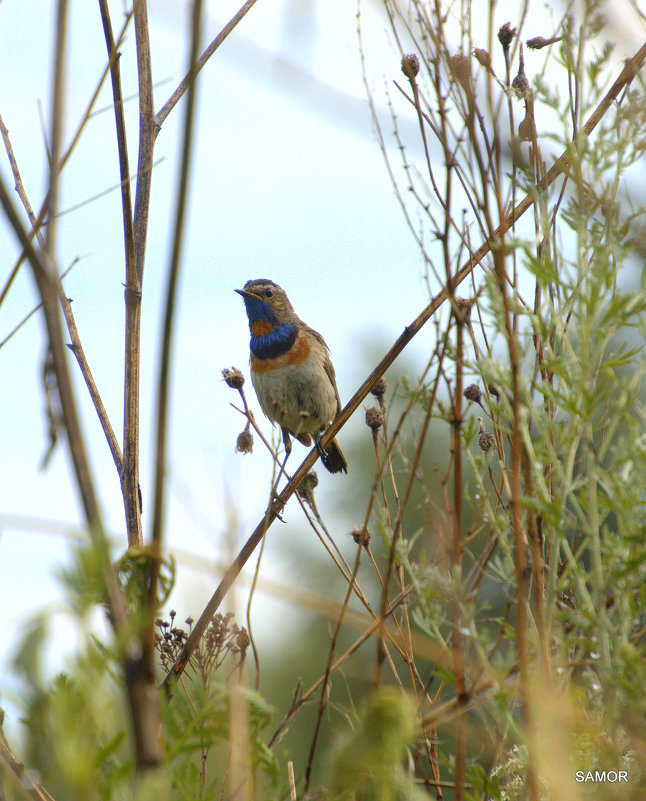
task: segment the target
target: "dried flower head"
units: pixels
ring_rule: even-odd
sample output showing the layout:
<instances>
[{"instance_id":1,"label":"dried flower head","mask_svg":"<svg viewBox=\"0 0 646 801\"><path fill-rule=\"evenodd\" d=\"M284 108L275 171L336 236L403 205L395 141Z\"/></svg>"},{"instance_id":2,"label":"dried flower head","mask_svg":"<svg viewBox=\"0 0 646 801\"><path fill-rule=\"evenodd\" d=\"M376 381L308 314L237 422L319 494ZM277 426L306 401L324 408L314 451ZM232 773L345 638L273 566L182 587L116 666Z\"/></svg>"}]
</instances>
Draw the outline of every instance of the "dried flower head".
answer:
<instances>
[{"instance_id":1,"label":"dried flower head","mask_svg":"<svg viewBox=\"0 0 646 801\"><path fill-rule=\"evenodd\" d=\"M371 406L366 409L365 418L366 423L372 430L374 434L382 427L384 420L383 412L379 407Z\"/></svg>"},{"instance_id":2,"label":"dried flower head","mask_svg":"<svg viewBox=\"0 0 646 801\"><path fill-rule=\"evenodd\" d=\"M409 54L404 54L401 61L401 68L403 73L409 80L413 81L419 72L420 67L419 60L416 54L411 53Z\"/></svg>"},{"instance_id":3,"label":"dried flower head","mask_svg":"<svg viewBox=\"0 0 646 801\"><path fill-rule=\"evenodd\" d=\"M222 370L223 379L228 386L234 389L238 390L242 388L244 384L244 375L238 368L230 367Z\"/></svg>"},{"instance_id":4,"label":"dried flower head","mask_svg":"<svg viewBox=\"0 0 646 801\"><path fill-rule=\"evenodd\" d=\"M540 49L552 44L561 41L563 37L561 36L556 36L548 39L542 36L538 36L530 39L526 41L527 46L533 49Z\"/></svg>"},{"instance_id":5,"label":"dried flower head","mask_svg":"<svg viewBox=\"0 0 646 801\"><path fill-rule=\"evenodd\" d=\"M247 426L239 435L236 443L235 452L245 454L253 452L253 435Z\"/></svg>"},{"instance_id":6,"label":"dried flower head","mask_svg":"<svg viewBox=\"0 0 646 801\"><path fill-rule=\"evenodd\" d=\"M461 322L468 324L470 321L470 316L471 308L473 304L473 299L469 298L459 297L455 297L455 304L456 308L462 319Z\"/></svg>"},{"instance_id":7,"label":"dried flower head","mask_svg":"<svg viewBox=\"0 0 646 801\"><path fill-rule=\"evenodd\" d=\"M469 57L459 53L448 58L448 64L451 72L456 81L460 84L465 91L471 92L471 63Z\"/></svg>"},{"instance_id":8,"label":"dried flower head","mask_svg":"<svg viewBox=\"0 0 646 801\"><path fill-rule=\"evenodd\" d=\"M518 73L512 82L512 88L517 98L530 100L532 95L532 91L525 73L524 64L524 59L523 46L521 42L520 48L519 61L519 68Z\"/></svg>"},{"instance_id":9,"label":"dried flower head","mask_svg":"<svg viewBox=\"0 0 646 801\"><path fill-rule=\"evenodd\" d=\"M512 41L517 34L517 29L511 26L511 22L507 22L501 26L498 32L498 38L506 55L507 55Z\"/></svg>"},{"instance_id":10,"label":"dried flower head","mask_svg":"<svg viewBox=\"0 0 646 801\"><path fill-rule=\"evenodd\" d=\"M512 88L517 99L526 99L530 97L532 92L529 82L524 72L519 72L513 80L512 83Z\"/></svg>"},{"instance_id":11,"label":"dried flower head","mask_svg":"<svg viewBox=\"0 0 646 801\"><path fill-rule=\"evenodd\" d=\"M237 648L241 651L243 656L250 644L250 638L246 628L243 627L239 629L235 639Z\"/></svg>"},{"instance_id":12,"label":"dried flower head","mask_svg":"<svg viewBox=\"0 0 646 801\"><path fill-rule=\"evenodd\" d=\"M318 477L316 471L310 471L302 479L297 489L298 495L307 503L311 506L314 504L314 490L318 484Z\"/></svg>"},{"instance_id":13,"label":"dried flower head","mask_svg":"<svg viewBox=\"0 0 646 801\"><path fill-rule=\"evenodd\" d=\"M487 430L481 417L478 417L478 421L480 429L480 434L478 440L479 447L485 452L487 452L495 445L495 437Z\"/></svg>"},{"instance_id":14,"label":"dried flower head","mask_svg":"<svg viewBox=\"0 0 646 801\"><path fill-rule=\"evenodd\" d=\"M382 376L375 381L370 391L372 395L381 401L381 400L385 394L387 388L387 384L386 379Z\"/></svg>"},{"instance_id":15,"label":"dried flower head","mask_svg":"<svg viewBox=\"0 0 646 801\"><path fill-rule=\"evenodd\" d=\"M349 534L353 539L356 544L362 547L367 548L370 541L371 535L367 527L363 526L354 526Z\"/></svg>"},{"instance_id":16,"label":"dried flower head","mask_svg":"<svg viewBox=\"0 0 646 801\"><path fill-rule=\"evenodd\" d=\"M480 404L481 402L481 396L482 394L479 385L474 383L467 386L463 393L466 398L471 401Z\"/></svg>"},{"instance_id":17,"label":"dried flower head","mask_svg":"<svg viewBox=\"0 0 646 801\"><path fill-rule=\"evenodd\" d=\"M490 55L488 51L483 49L475 48L473 52L474 56L478 61L489 73L493 75L493 70Z\"/></svg>"},{"instance_id":18,"label":"dried flower head","mask_svg":"<svg viewBox=\"0 0 646 801\"><path fill-rule=\"evenodd\" d=\"M536 137L535 132L535 126L533 118L532 103L527 104L526 114L523 120L518 124L518 134L520 141L533 142Z\"/></svg>"}]
</instances>

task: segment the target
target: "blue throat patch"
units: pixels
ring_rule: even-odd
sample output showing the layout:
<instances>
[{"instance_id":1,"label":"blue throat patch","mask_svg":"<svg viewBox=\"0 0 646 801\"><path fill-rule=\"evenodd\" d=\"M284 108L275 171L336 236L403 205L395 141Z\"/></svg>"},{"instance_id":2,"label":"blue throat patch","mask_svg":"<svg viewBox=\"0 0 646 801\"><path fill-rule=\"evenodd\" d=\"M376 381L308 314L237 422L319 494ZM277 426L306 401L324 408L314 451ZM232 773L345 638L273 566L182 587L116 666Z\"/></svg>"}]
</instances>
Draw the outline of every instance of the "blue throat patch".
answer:
<instances>
[{"instance_id":1,"label":"blue throat patch","mask_svg":"<svg viewBox=\"0 0 646 801\"><path fill-rule=\"evenodd\" d=\"M266 303L259 298L243 296L250 327L252 323L260 320L269 322L276 326L276 318L273 309Z\"/></svg>"},{"instance_id":2,"label":"blue throat patch","mask_svg":"<svg viewBox=\"0 0 646 801\"><path fill-rule=\"evenodd\" d=\"M268 333L258 336L252 336L250 340L250 348L253 354L260 359L275 358L282 355L290 350L296 339L298 334L297 328L293 325L285 324L276 327Z\"/></svg>"},{"instance_id":3,"label":"blue throat patch","mask_svg":"<svg viewBox=\"0 0 646 801\"><path fill-rule=\"evenodd\" d=\"M253 354L260 359L275 358L289 351L297 338L298 330L294 325L288 324L278 325L273 309L267 304L258 298L243 297L251 330L254 323L262 321L272 328L266 332L256 336L252 335L250 341L250 348Z\"/></svg>"}]
</instances>

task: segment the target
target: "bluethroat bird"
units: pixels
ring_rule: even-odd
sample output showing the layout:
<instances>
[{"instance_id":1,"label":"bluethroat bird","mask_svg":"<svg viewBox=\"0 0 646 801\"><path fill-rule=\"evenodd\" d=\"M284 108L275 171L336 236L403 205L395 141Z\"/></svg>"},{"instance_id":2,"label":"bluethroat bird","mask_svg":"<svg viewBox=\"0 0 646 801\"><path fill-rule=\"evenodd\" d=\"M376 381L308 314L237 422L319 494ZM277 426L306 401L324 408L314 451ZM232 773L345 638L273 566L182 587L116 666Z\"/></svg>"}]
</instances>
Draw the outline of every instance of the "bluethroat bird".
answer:
<instances>
[{"instance_id":1,"label":"bluethroat bird","mask_svg":"<svg viewBox=\"0 0 646 801\"><path fill-rule=\"evenodd\" d=\"M269 279L248 280L243 289L235 289L244 299L251 334L250 345L250 365L251 379L263 412L271 421L280 424L287 457L291 451L291 436L296 437L303 445L310 446L313 435L325 467L331 472L347 472L347 462L335 438L324 451L319 445L321 435L341 410L341 403L328 348L322 336L307 325L297 316L284 290Z\"/></svg>"}]
</instances>

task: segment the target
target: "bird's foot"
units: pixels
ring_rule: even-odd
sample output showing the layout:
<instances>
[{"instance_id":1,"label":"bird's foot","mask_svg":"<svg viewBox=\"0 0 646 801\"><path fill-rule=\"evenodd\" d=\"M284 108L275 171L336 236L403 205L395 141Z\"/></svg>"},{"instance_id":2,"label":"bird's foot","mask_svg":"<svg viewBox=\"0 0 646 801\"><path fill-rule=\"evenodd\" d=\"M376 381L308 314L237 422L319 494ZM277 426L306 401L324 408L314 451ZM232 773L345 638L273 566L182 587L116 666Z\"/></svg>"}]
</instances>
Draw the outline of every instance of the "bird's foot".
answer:
<instances>
[{"instance_id":1,"label":"bird's foot","mask_svg":"<svg viewBox=\"0 0 646 801\"><path fill-rule=\"evenodd\" d=\"M318 453L321 458L324 459L326 458L327 454L326 450L322 446L321 442L323 434L319 433L314 436L314 442Z\"/></svg>"}]
</instances>

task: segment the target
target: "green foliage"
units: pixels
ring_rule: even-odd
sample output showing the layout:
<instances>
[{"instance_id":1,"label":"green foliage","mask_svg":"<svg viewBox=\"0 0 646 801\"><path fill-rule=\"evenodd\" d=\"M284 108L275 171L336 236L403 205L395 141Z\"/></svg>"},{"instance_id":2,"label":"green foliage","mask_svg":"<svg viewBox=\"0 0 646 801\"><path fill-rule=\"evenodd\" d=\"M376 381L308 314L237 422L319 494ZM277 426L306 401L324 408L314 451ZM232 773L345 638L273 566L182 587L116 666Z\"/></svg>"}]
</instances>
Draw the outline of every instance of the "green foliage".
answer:
<instances>
[{"instance_id":1,"label":"green foliage","mask_svg":"<svg viewBox=\"0 0 646 801\"><path fill-rule=\"evenodd\" d=\"M418 799L424 797L406 778L401 765L404 754L413 737L415 720L414 708L405 696L391 688L385 688L368 700L364 708L354 723L353 732L338 744L330 765L327 797L332 801L348 801L360 797L366 801L395 801L399 799Z\"/></svg>"},{"instance_id":2,"label":"green foliage","mask_svg":"<svg viewBox=\"0 0 646 801\"><path fill-rule=\"evenodd\" d=\"M275 755L266 748L262 733L272 717L272 711L259 695L241 688L234 690L217 682L207 689L201 682L195 681L190 683L190 694L176 685L164 706L164 728L167 745L166 758L169 778L175 798L212 797L214 790L221 785L223 772L222 759L216 754L214 760L209 757L210 750L232 742L231 729L232 722L231 692L241 693L247 717L250 764L249 769L254 772L258 766L267 780L267 789L273 791L277 790L279 778Z\"/></svg>"},{"instance_id":3,"label":"green foliage","mask_svg":"<svg viewBox=\"0 0 646 801\"><path fill-rule=\"evenodd\" d=\"M226 617L216 616L188 672L179 683L172 684L170 695L161 695L165 746L162 766L136 782L130 721L121 669L121 649L101 642L91 630L101 592L97 591L97 562L91 549L80 549L72 567L61 574L68 592L67 616L78 629L78 649L69 659L68 669L48 681L41 666L53 615L38 615L27 628L13 665L23 682L25 749L28 765L37 766L39 778L54 796L71 800L100 799L104 801L160 799L160 794L171 801L211 798L221 790L226 771L227 753L232 741L231 727L245 721L249 770L270 795L279 787L279 771L275 754L265 746L265 732L274 712L261 697L240 684L246 634ZM187 638L176 625L168 636L181 645ZM169 656L163 649L164 636L156 641L162 663ZM160 631L168 631L168 625L159 620ZM238 698L234 720L232 697Z\"/></svg>"},{"instance_id":4,"label":"green foliage","mask_svg":"<svg viewBox=\"0 0 646 801\"><path fill-rule=\"evenodd\" d=\"M133 781L133 771L129 739L123 724L128 718L121 687L114 682L106 652L92 637L88 637L71 662L69 669L48 682L28 668L40 660L43 646L45 629L41 622L26 635L14 663L26 682L24 721L26 736L25 748L29 764L38 766L40 777L54 795L73 799L95 798L114 799Z\"/></svg>"},{"instance_id":5,"label":"green foliage","mask_svg":"<svg viewBox=\"0 0 646 801\"><path fill-rule=\"evenodd\" d=\"M150 555L147 549L137 549L129 548L116 564L117 576L122 587L129 607L133 612L137 610L141 598L145 596L148 587L150 572ZM176 563L172 555L167 559L161 560L158 581L158 603L162 608L167 602L175 582L176 574Z\"/></svg>"},{"instance_id":6,"label":"green foliage","mask_svg":"<svg viewBox=\"0 0 646 801\"><path fill-rule=\"evenodd\" d=\"M453 742L451 726L438 758L470 798L552 798L558 783L542 761L547 740L556 735L547 711L558 701L543 698L543 680L572 716L557 732L569 754L588 738L593 745L577 765L630 763L634 786L641 781L644 727L638 688L646 655L644 606L646 506L644 339L646 332L646 303L634 235L645 204L636 165L644 163L643 86L634 84L615 107L601 115L593 134L584 133L584 124L596 110L617 68L615 45L595 39L605 31L602 5L588 2L580 17L567 17L559 28L560 43L541 51L545 68L537 69L537 57L526 49L520 62L512 23L498 31L504 52L486 52L476 27L428 12L414 1L409 47L419 48L422 67L412 84L411 114L425 115L427 135L456 160L440 183L435 162L402 165L409 194L399 194L407 220L416 212L442 243L433 261L424 247L433 295L464 262L461 234L471 222L494 240L473 287L467 328L455 314L437 325L438 339L447 343L430 357L423 385L408 378L405 392L423 411L429 408L428 388L439 375L441 389L433 400L433 417L446 423L452 462L436 470L442 496L423 495L416 508L424 527L404 526L394 547L410 588L408 615L443 651L433 671L436 702L450 705L461 685L477 690L484 675L493 692L473 700L484 735ZM499 133L504 103L492 110L486 96L503 74L502 63L511 77L517 68L515 97L524 103L525 120L519 126L514 103L508 103L513 163L503 171L491 142ZM374 518L385 549L392 547L403 482L384 496ZM500 237L490 207L512 208L526 191L535 202L532 222L520 219ZM536 187L560 151L567 153L566 179L556 189ZM403 55L407 33L393 16L390 23ZM456 386L458 373L462 386L472 384L467 410ZM580 797L571 775L560 797ZM458 463L454 430L458 428L462 460ZM408 447L402 460L405 470L413 458ZM476 117L482 132L474 131L469 115ZM390 150L383 144L384 155L392 172ZM396 127L396 148L405 149ZM475 728L475 712L465 726ZM459 505L461 526L456 537Z\"/></svg>"}]
</instances>

